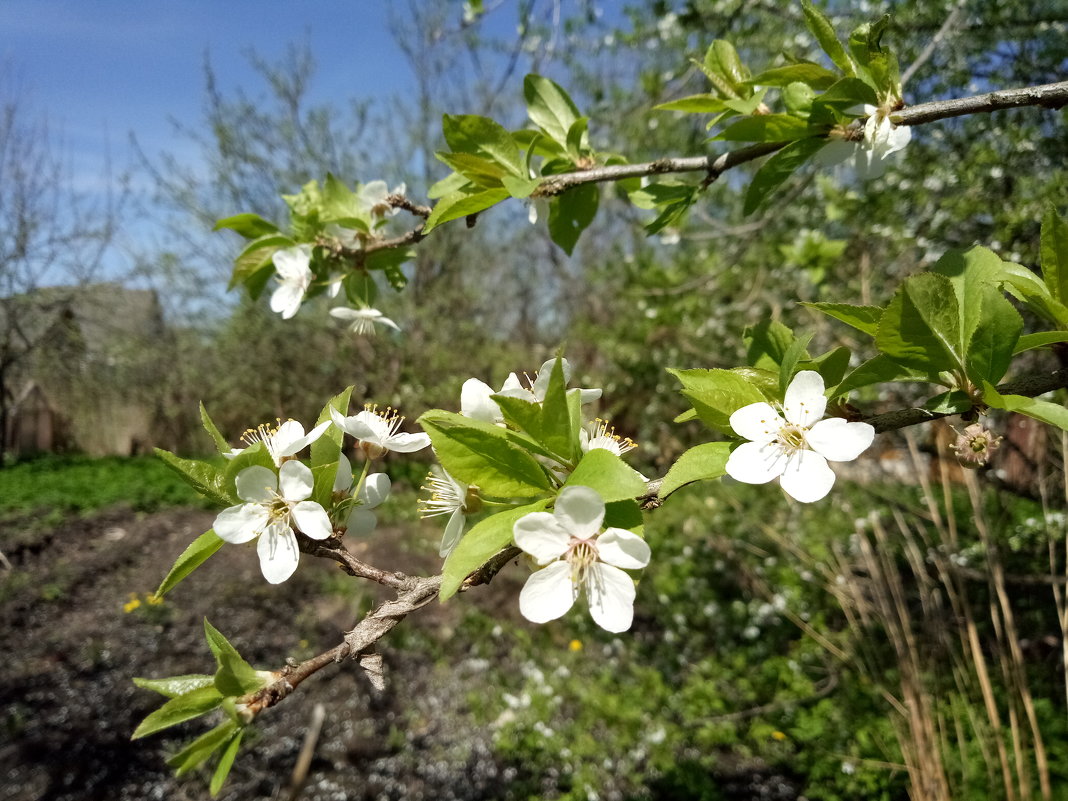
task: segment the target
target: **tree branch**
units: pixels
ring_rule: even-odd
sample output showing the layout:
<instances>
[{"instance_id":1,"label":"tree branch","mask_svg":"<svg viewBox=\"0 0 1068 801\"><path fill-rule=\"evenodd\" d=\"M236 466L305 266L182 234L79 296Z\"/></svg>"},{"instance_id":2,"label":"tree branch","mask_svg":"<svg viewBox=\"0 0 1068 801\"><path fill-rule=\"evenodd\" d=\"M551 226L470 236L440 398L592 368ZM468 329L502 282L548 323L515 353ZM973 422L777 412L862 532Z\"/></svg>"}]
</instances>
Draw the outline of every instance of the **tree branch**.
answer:
<instances>
[{"instance_id":1,"label":"tree branch","mask_svg":"<svg viewBox=\"0 0 1068 801\"><path fill-rule=\"evenodd\" d=\"M1027 106L1038 106L1050 109L1058 109L1068 104L1068 81L1016 89L1000 90L961 99L928 102L905 108L890 115L890 121L896 124L913 126L964 115L989 112Z\"/></svg>"}]
</instances>

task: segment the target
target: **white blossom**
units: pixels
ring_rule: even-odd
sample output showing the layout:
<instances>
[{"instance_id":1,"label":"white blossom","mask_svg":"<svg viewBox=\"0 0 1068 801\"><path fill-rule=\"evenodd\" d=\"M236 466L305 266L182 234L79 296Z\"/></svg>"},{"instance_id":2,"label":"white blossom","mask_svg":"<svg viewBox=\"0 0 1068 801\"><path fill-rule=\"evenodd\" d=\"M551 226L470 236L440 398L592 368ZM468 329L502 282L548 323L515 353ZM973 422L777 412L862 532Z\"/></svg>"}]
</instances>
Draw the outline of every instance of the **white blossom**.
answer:
<instances>
[{"instance_id":1,"label":"white blossom","mask_svg":"<svg viewBox=\"0 0 1068 801\"><path fill-rule=\"evenodd\" d=\"M605 449L620 457L636 447L636 443L629 438L624 438L617 435L612 427L604 420L597 418L591 422L584 425L580 430L580 445L583 452L587 452L596 449Z\"/></svg>"},{"instance_id":2,"label":"white blossom","mask_svg":"<svg viewBox=\"0 0 1068 801\"><path fill-rule=\"evenodd\" d=\"M347 504L350 510L346 518L345 527L348 533L364 536L373 532L377 524L377 516L371 510L383 503L389 496L391 489L391 481L385 473L378 472L367 475L357 492ZM354 480L350 462L344 454L340 454L338 467L332 489L335 495L340 495L344 498L352 495Z\"/></svg>"},{"instance_id":3,"label":"white blossom","mask_svg":"<svg viewBox=\"0 0 1068 801\"><path fill-rule=\"evenodd\" d=\"M540 403L544 401L551 377L555 359L545 361L531 382L528 376L529 387L524 387L517 376L513 372L499 394L517 398L530 402ZM583 388L578 390L581 396L581 403L585 405L594 401L601 397L602 390L598 388ZM566 359L561 359L561 363L565 385L570 381L571 369Z\"/></svg>"},{"instance_id":4,"label":"white blossom","mask_svg":"<svg viewBox=\"0 0 1068 801\"><path fill-rule=\"evenodd\" d=\"M329 539L333 531L328 515L321 505L307 499L311 496L314 482L311 470L300 461L284 462L278 474L262 465L254 465L239 472L236 479L237 495L247 503L231 506L218 514L213 527L216 534L227 543L240 544L258 538L257 547L262 573L269 583L281 583L291 576L299 562L299 551L293 525L313 540Z\"/></svg>"},{"instance_id":5,"label":"white blossom","mask_svg":"<svg viewBox=\"0 0 1068 801\"><path fill-rule=\"evenodd\" d=\"M279 250L274 253L272 260L277 271L278 286L273 293L270 300L270 310L281 314L284 320L292 318L299 309L313 276L310 266L312 247L306 243Z\"/></svg>"},{"instance_id":6,"label":"white blossom","mask_svg":"<svg viewBox=\"0 0 1068 801\"><path fill-rule=\"evenodd\" d=\"M514 524L513 533L516 545L531 556L542 567L529 577L520 595L520 611L529 621L543 623L560 617L568 611L584 587L591 616L598 625L610 632L623 632L632 625L635 583L624 570L642 569L649 563L650 551L645 541L631 531L613 527L601 532L605 509L604 501L594 489L583 486L571 486L563 489L558 496L552 513L536 512L524 516Z\"/></svg>"},{"instance_id":7,"label":"white blossom","mask_svg":"<svg viewBox=\"0 0 1068 801\"><path fill-rule=\"evenodd\" d=\"M384 316L379 310L372 308L353 309L346 307L335 307L330 310L330 315L349 323L350 330L358 336L374 336L376 332L375 325L380 325L389 327L399 332L401 330L397 324L389 318Z\"/></svg>"},{"instance_id":8,"label":"white blossom","mask_svg":"<svg viewBox=\"0 0 1068 801\"><path fill-rule=\"evenodd\" d=\"M464 382L461 389L461 415L474 419L499 425L504 425L504 418L497 403L492 398L493 394L508 394L508 391L524 389L516 373L510 373L501 389L497 393L488 385L479 379L471 378Z\"/></svg>"},{"instance_id":9,"label":"white blossom","mask_svg":"<svg viewBox=\"0 0 1068 801\"><path fill-rule=\"evenodd\" d=\"M275 465L279 467L285 457L293 456L319 438L329 426L330 422L324 422L305 434L303 424L290 419L283 423L279 420L277 426L262 424L254 429L247 429L241 437L247 448L258 442L263 442ZM223 454L226 459L233 459L245 450L245 448L235 448Z\"/></svg>"},{"instance_id":10,"label":"white blossom","mask_svg":"<svg viewBox=\"0 0 1068 801\"><path fill-rule=\"evenodd\" d=\"M358 440L358 448L363 451L366 457L372 459L381 457L388 451L408 453L420 450L430 445L430 437L424 433L406 433L397 431L404 419L390 407L380 411L377 406L367 405L364 410L353 416L344 416L331 407L331 413L334 424Z\"/></svg>"},{"instance_id":11,"label":"white blossom","mask_svg":"<svg viewBox=\"0 0 1068 801\"><path fill-rule=\"evenodd\" d=\"M863 140L857 143L834 137L817 155L817 161L825 166L832 166L848 160L859 178L864 180L877 178L884 173L890 156L904 149L911 140L912 132L910 126L892 124L889 111L865 104L862 111L869 116L865 123Z\"/></svg>"},{"instance_id":12,"label":"white blossom","mask_svg":"<svg viewBox=\"0 0 1068 801\"><path fill-rule=\"evenodd\" d=\"M441 467L429 473L422 488L429 493L429 497L419 500L419 517L426 518L448 514L449 518L439 548L439 555L444 558L448 556L459 542L463 532L467 514L476 512L481 503L478 497L476 488L457 480Z\"/></svg>"},{"instance_id":13,"label":"white blossom","mask_svg":"<svg viewBox=\"0 0 1068 801\"><path fill-rule=\"evenodd\" d=\"M847 421L837 417L822 419L826 409L823 378L815 371L800 371L787 388L781 414L767 402L750 404L735 411L730 418L730 425L737 434L750 441L739 446L731 453L725 467L727 474L743 483L762 484L779 477L782 489L796 500L808 503L824 498L834 484L835 476L827 461L850 461L858 457L874 440L874 428L867 423Z\"/></svg>"}]
</instances>

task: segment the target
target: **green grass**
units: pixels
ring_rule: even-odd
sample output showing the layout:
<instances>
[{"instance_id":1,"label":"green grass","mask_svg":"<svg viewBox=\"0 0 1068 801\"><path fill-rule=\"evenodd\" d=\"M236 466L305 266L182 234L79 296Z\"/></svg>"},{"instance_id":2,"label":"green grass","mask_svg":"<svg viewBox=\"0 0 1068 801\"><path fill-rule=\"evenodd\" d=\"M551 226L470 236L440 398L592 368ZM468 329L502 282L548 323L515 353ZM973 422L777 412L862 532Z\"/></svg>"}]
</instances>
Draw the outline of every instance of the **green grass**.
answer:
<instances>
[{"instance_id":1,"label":"green grass","mask_svg":"<svg viewBox=\"0 0 1068 801\"><path fill-rule=\"evenodd\" d=\"M122 504L137 511L153 511L164 507L187 506L207 506L200 496L160 460L152 456L91 458L83 456L47 456L0 469L0 516L45 511L64 513L87 513Z\"/></svg>"}]
</instances>

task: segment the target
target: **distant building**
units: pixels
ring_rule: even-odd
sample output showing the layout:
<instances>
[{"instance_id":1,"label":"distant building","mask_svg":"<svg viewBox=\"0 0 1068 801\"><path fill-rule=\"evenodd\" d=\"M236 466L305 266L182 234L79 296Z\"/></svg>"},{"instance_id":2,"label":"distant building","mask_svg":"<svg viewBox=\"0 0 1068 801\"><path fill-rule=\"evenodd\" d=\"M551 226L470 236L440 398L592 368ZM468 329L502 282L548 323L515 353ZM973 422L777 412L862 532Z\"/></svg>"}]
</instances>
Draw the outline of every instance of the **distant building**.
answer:
<instances>
[{"instance_id":1,"label":"distant building","mask_svg":"<svg viewBox=\"0 0 1068 801\"><path fill-rule=\"evenodd\" d=\"M167 334L157 296L154 291L127 289L117 284L105 283L74 287L46 287L29 294L0 299L0 385L5 452L19 457L41 452L77 451L93 455L129 455L149 451L156 442L159 378L166 365L161 364L159 345Z\"/></svg>"}]
</instances>

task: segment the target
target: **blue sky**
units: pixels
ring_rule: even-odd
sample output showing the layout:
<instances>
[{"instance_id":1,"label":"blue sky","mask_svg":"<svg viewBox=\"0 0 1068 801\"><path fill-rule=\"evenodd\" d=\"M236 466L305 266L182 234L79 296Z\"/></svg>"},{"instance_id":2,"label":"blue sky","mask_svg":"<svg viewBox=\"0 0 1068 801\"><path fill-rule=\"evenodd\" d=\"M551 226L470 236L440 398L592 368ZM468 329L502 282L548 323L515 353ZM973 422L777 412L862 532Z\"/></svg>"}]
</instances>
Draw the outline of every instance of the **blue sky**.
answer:
<instances>
[{"instance_id":1,"label":"blue sky","mask_svg":"<svg viewBox=\"0 0 1068 801\"><path fill-rule=\"evenodd\" d=\"M272 2L187 0L138 3L113 0L0 0L0 68L14 76L27 106L45 116L83 182L98 174L107 151L120 169L129 157L128 135L133 132L149 153L178 148L185 143L173 137L168 118L197 121L203 96L203 59L208 52L225 90L237 86L259 86L245 55L251 48L271 62L280 58L290 43L308 40L319 62L313 98L347 98L360 86L366 95L386 96L403 87L407 77L404 69L386 69L385 65L404 63L388 32L389 1Z\"/></svg>"}]
</instances>

